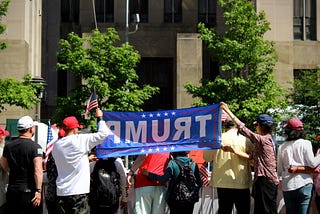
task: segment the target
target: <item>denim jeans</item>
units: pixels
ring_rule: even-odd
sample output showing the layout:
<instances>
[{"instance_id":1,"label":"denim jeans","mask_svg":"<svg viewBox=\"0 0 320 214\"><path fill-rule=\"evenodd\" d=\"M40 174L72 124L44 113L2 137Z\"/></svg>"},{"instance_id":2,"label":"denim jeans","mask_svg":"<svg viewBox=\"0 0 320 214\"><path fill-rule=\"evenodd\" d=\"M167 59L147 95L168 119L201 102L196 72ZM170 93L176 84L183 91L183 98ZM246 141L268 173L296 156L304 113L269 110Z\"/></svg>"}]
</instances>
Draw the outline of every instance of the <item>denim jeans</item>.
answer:
<instances>
[{"instance_id":1,"label":"denim jeans","mask_svg":"<svg viewBox=\"0 0 320 214\"><path fill-rule=\"evenodd\" d=\"M312 198L312 196L313 184L311 183L295 190L289 191L284 191L283 194L284 199L286 208L288 214L294 214L292 213L301 214L308 214L309 212L310 203Z\"/></svg>"}]
</instances>

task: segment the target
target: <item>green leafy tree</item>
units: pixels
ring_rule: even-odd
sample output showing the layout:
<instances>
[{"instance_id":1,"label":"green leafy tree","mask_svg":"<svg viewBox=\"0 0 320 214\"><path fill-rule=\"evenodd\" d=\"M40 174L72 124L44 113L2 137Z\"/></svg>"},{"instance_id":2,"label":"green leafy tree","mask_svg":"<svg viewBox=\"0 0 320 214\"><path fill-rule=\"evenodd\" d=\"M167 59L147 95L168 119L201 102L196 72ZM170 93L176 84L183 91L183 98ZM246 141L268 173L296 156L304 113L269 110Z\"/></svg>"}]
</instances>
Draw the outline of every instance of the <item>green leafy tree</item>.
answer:
<instances>
[{"instance_id":1,"label":"green leafy tree","mask_svg":"<svg viewBox=\"0 0 320 214\"><path fill-rule=\"evenodd\" d=\"M294 116L299 116L304 124L304 127L306 131L306 137L314 143L320 144L316 139L317 136L320 135L320 85L319 79L320 77L320 68L313 70L304 70L299 73L299 78L295 79L293 83L293 87L291 91L290 96L292 103L291 103L298 111L298 115Z\"/></svg>"},{"instance_id":2,"label":"green leafy tree","mask_svg":"<svg viewBox=\"0 0 320 214\"><path fill-rule=\"evenodd\" d=\"M13 105L21 107L25 109L30 109L34 107L34 105L40 101L41 100L37 98L37 94L43 87L41 84L37 83L33 83L32 80L31 75L26 75L23 81L19 81L11 78L5 79L0 79L0 112L1 112L5 110L4 105L5 104Z\"/></svg>"},{"instance_id":3,"label":"green leafy tree","mask_svg":"<svg viewBox=\"0 0 320 214\"><path fill-rule=\"evenodd\" d=\"M200 86L187 83L185 87L189 93L200 100L195 101L194 105L205 105L215 103L222 101L226 102L241 120L250 124L259 114L267 112L268 109L284 105L286 103L283 94L283 90L280 86L274 79L273 73L277 57L275 50L271 41L264 40L263 36L270 28L269 23L266 19L263 11L257 14L251 1L241 0L219 0L219 5L223 11L223 15L227 29L223 33L219 33L214 29L208 29L201 22L198 26L200 37L205 43L208 50L213 51L212 60L219 65L218 75L213 80L203 79Z\"/></svg>"},{"instance_id":4,"label":"green leafy tree","mask_svg":"<svg viewBox=\"0 0 320 214\"><path fill-rule=\"evenodd\" d=\"M31 109L34 105L40 101L36 96L39 90L43 88L42 84L34 83L32 81L31 75L28 74L24 76L23 81L19 81L11 78L5 79L0 79L0 112L5 111L4 104L14 105L27 109ZM0 2L0 19L6 15L10 0L4 0ZM0 22L0 34L4 33L6 29L6 25ZM7 48L7 43L3 41L0 41L0 50Z\"/></svg>"},{"instance_id":5,"label":"green leafy tree","mask_svg":"<svg viewBox=\"0 0 320 214\"><path fill-rule=\"evenodd\" d=\"M82 38L73 33L68 34L68 38L60 40L61 49L58 54L58 66L59 72L71 72L82 81L71 93L69 97L59 97L57 109L54 119L58 124L65 116L74 115L81 119L83 123L86 123L83 116L86 108L86 102L92 91L95 90L97 94L100 107L105 110L116 111L142 111L141 105L153 95L158 92L158 88L147 85L141 87L137 84L138 76L135 70L136 66L140 59L139 53L131 46L127 44L123 44L119 46L114 45L120 39L114 28L109 28L103 33L97 30L93 30L91 35Z\"/></svg>"}]
</instances>

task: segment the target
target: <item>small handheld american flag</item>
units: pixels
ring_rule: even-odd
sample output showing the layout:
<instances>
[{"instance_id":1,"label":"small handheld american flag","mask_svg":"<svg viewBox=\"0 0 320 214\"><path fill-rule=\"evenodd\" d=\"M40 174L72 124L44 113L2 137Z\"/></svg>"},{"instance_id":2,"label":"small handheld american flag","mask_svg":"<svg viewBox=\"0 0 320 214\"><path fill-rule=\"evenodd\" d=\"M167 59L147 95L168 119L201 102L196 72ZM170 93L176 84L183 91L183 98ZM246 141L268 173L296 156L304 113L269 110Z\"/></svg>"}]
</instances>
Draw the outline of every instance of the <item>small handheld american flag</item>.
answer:
<instances>
[{"instance_id":1,"label":"small handheld american flag","mask_svg":"<svg viewBox=\"0 0 320 214\"><path fill-rule=\"evenodd\" d=\"M90 96L87 102L86 113L89 113L92 109L97 108L98 108L98 102L97 98L96 93L97 92L93 91Z\"/></svg>"},{"instance_id":2,"label":"small handheld american flag","mask_svg":"<svg viewBox=\"0 0 320 214\"><path fill-rule=\"evenodd\" d=\"M52 129L51 124L49 119L48 124L48 129L47 140L46 149L44 163L44 169L46 169L46 166L48 159L49 156L52 151L54 144L55 140L52 133Z\"/></svg>"},{"instance_id":3,"label":"small handheld american flag","mask_svg":"<svg viewBox=\"0 0 320 214\"><path fill-rule=\"evenodd\" d=\"M227 113L223 111L221 113L221 122L225 122L228 117L229 117Z\"/></svg>"}]
</instances>

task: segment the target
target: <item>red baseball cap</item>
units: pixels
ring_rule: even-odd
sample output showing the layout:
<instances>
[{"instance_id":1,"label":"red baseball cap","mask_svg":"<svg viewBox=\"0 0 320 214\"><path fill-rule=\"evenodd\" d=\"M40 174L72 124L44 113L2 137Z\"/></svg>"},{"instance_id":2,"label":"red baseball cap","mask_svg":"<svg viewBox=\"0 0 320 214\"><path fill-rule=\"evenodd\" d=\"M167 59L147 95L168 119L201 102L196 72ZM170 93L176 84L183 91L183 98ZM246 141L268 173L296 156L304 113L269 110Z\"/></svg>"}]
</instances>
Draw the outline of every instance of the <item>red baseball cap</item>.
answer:
<instances>
[{"instance_id":1,"label":"red baseball cap","mask_svg":"<svg viewBox=\"0 0 320 214\"><path fill-rule=\"evenodd\" d=\"M303 124L300 120L296 118L293 118L291 119L282 127L287 128L294 130L304 130Z\"/></svg>"},{"instance_id":2,"label":"red baseball cap","mask_svg":"<svg viewBox=\"0 0 320 214\"><path fill-rule=\"evenodd\" d=\"M5 130L1 125L0 127L0 137L5 136L9 136L10 135L9 131Z\"/></svg>"},{"instance_id":3,"label":"red baseball cap","mask_svg":"<svg viewBox=\"0 0 320 214\"><path fill-rule=\"evenodd\" d=\"M64 129L61 128L58 133L58 137L61 138L65 136L65 132Z\"/></svg>"},{"instance_id":4,"label":"red baseball cap","mask_svg":"<svg viewBox=\"0 0 320 214\"><path fill-rule=\"evenodd\" d=\"M62 124L62 128L66 130L72 129L75 128L83 128L83 126L79 124L78 119L77 121L76 117L72 116L68 116L70 117L66 117L63 121Z\"/></svg>"}]
</instances>

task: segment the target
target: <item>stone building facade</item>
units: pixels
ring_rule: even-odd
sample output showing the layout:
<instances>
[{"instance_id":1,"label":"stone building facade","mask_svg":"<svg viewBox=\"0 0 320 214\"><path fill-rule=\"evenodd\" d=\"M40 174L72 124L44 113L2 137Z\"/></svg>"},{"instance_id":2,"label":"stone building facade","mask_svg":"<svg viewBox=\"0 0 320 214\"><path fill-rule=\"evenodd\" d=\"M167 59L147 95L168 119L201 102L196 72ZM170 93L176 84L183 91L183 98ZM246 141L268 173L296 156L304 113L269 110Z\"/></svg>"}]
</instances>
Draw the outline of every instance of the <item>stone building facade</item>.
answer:
<instances>
[{"instance_id":1,"label":"stone building facade","mask_svg":"<svg viewBox=\"0 0 320 214\"><path fill-rule=\"evenodd\" d=\"M1 78L11 77L21 79L27 71L34 76L42 76L48 84L46 88L47 98L41 105L41 118L50 118L55 108L55 97L60 96L67 96L78 80L71 75L58 73L56 67L56 53L59 49L59 39L64 38L70 32L75 32L80 35L89 33L97 27L102 31L108 27L114 27L118 32L121 38L121 42L129 42L141 55L141 62L137 69L142 82L160 87L161 93L145 106L146 110L179 108L191 106L192 98L186 92L183 85L187 82L198 83L200 79L214 74L216 66L211 62L197 33L197 25L199 21L204 22L209 26L214 26L219 30L223 30L223 22L220 11L216 4L216 0L63 0L59 1L43 0L35 0L25 1L11 0L8 16L4 19L9 31L0 37L8 41L9 47L4 51L0 52ZM274 41L279 60L276 65L275 78L279 83L288 88L295 77L295 73L302 69L313 69L320 65L320 2L315 0L270 0L264 1L256 0L255 4L257 11L264 10L267 18L271 24L271 30L265 35L266 39ZM21 109L11 108L0 116L0 123L4 124L7 117L15 118L22 114ZM134 16L138 12L140 20L137 31L135 32Z\"/></svg>"}]
</instances>

